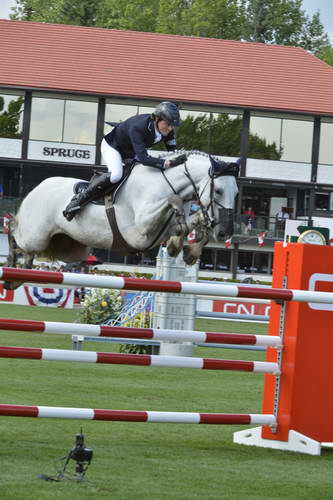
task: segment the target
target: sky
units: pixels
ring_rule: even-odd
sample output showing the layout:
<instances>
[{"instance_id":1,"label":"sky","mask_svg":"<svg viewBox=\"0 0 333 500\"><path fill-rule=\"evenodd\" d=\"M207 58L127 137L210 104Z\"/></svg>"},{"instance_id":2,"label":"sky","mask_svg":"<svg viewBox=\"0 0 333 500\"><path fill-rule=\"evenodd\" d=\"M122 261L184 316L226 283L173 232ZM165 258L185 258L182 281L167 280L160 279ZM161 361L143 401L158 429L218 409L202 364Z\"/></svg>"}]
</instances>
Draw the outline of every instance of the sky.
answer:
<instances>
[{"instance_id":1,"label":"sky","mask_svg":"<svg viewBox=\"0 0 333 500\"><path fill-rule=\"evenodd\" d=\"M317 11L320 10L320 15L321 21L330 37L331 42L333 43L333 0L303 0L303 7L307 14L311 16ZM9 18L10 8L16 5L15 0L0 0L0 18Z\"/></svg>"}]
</instances>

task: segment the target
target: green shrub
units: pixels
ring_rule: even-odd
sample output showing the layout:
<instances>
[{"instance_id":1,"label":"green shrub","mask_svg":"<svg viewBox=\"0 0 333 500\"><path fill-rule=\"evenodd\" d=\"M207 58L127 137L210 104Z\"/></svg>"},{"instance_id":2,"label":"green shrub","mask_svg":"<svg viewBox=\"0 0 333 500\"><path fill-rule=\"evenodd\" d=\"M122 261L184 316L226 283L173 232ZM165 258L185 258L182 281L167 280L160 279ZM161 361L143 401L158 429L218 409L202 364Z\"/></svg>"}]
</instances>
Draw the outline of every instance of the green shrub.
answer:
<instances>
[{"instance_id":1,"label":"green shrub","mask_svg":"<svg viewBox=\"0 0 333 500\"><path fill-rule=\"evenodd\" d=\"M86 295L79 313L78 320L79 323L97 324L101 324L110 319L115 319L120 314L122 307L122 298L118 290L106 289L91 289L91 293L87 294Z\"/></svg>"}]
</instances>

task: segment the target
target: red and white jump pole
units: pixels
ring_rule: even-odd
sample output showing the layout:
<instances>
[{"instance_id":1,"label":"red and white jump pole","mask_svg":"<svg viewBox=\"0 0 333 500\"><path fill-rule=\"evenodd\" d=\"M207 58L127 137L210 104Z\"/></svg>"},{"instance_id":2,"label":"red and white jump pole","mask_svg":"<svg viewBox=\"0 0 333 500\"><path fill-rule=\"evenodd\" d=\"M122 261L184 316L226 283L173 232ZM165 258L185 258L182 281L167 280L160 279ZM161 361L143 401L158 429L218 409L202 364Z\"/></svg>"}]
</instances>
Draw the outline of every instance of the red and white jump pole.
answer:
<instances>
[{"instance_id":1,"label":"red and white jump pole","mask_svg":"<svg viewBox=\"0 0 333 500\"><path fill-rule=\"evenodd\" d=\"M137 354L123 354L103 352L79 351L52 349L0 346L0 358L10 358L53 361L68 361L92 363L117 364L122 364L142 366L194 368L200 369L219 370L229 370L266 373L279 374L279 369L277 363L254 361L233 360L172 356L141 355Z\"/></svg>"},{"instance_id":2,"label":"red and white jump pole","mask_svg":"<svg viewBox=\"0 0 333 500\"><path fill-rule=\"evenodd\" d=\"M232 297L241 297L288 301L322 303L333 304L333 295L324 291L292 290L294 289L249 287L219 284L152 280L134 278L107 276L100 276L84 274L10 268L4 267L0 269L0 280L9 281L18 281L30 283L51 284L80 287L103 288L149 291L172 293L197 294L204 295Z\"/></svg>"},{"instance_id":3,"label":"red and white jump pole","mask_svg":"<svg viewBox=\"0 0 333 500\"><path fill-rule=\"evenodd\" d=\"M50 418L79 419L96 420L119 421L137 422L158 423L210 424L220 424L246 425L257 424L270 426L276 423L275 415L253 414L236 414L214 413L198 413L176 412L148 411L115 410L103 409L78 408L35 406L11 405L0 404L0 416L7 416Z\"/></svg>"},{"instance_id":4,"label":"red and white jump pole","mask_svg":"<svg viewBox=\"0 0 333 500\"><path fill-rule=\"evenodd\" d=\"M182 342L235 344L246 345L281 347L281 339L277 336L270 336L247 334L218 333L214 332L192 331L189 330L181 331L162 329L139 328L97 325L57 322L0 318L0 330L4 330L34 332L41 332L53 334L74 334L99 337L115 337L133 339L151 339L172 342L178 341Z\"/></svg>"},{"instance_id":5,"label":"red and white jump pole","mask_svg":"<svg viewBox=\"0 0 333 500\"><path fill-rule=\"evenodd\" d=\"M83 409L34 406L0 405L0 415L15 416L61 418L78 418L150 422L230 424L260 424L258 428L234 433L234 441L239 443L319 455L322 444L333 443L333 400L329 396L330 385L333 378L332 348L332 337L329 326L332 322L333 304L333 247L292 243L285 246L278 242L275 247L275 258L273 280L273 288L269 289L225 285L142 280L129 278L106 277L5 268L0 269L0 278L10 281L61 284L67 286L80 286L212 295L269 299L273 300L269 328L269 337L282 340L283 350L269 348L267 352L267 363L277 364L281 374L267 373L265 377L264 397L262 414L228 414L186 413ZM33 331L46 331L49 327L59 331L66 327L39 321L38 325L25 322L18 329ZM222 335L219 341L226 343L225 334L215 334L208 332L199 332L207 339L199 342L211 342L211 335ZM4 329L16 330L15 320L1 320ZM148 336L139 338L157 338L158 331L147 329L143 334ZM258 336L253 336L248 342L258 342ZM235 343L235 333L227 337ZM116 327L109 327L114 338ZM99 329L100 335L107 332ZM251 336L239 335L244 339ZM73 333L72 325L67 325ZM132 337L126 332L126 337ZM152 357L147 361L152 362Z\"/></svg>"}]
</instances>

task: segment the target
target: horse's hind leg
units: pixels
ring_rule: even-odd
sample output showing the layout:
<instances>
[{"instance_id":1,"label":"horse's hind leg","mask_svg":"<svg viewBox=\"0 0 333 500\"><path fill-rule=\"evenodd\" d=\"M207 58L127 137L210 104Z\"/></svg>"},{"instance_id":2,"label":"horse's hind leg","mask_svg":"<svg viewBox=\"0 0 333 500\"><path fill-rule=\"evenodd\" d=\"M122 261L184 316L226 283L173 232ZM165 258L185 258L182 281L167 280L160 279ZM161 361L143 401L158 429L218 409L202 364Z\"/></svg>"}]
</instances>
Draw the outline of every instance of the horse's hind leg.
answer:
<instances>
[{"instance_id":1,"label":"horse's hind leg","mask_svg":"<svg viewBox=\"0 0 333 500\"><path fill-rule=\"evenodd\" d=\"M17 259L18 247L15 240L14 236L12 235L11 224L9 224L8 239L8 243L9 251L8 255L7 262L8 267L16 267L17 263Z\"/></svg>"},{"instance_id":2,"label":"horse's hind leg","mask_svg":"<svg viewBox=\"0 0 333 500\"><path fill-rule=\"evenodd\" d=\"M7 261L8 268L9 267L17 268L17 262L18 258L19 248L14 237L12 233L12 223L9 224L8 241L9 251ZM4 288L7 289L13 290L17 288L24 283L20 281L4 281ZM30 256L26 255L25 258L25 263L29 269L30 267L31 269L34 256Z\"/></svg>"},{"instance_id":3,"label":"horse's hind leg","mask_svg":"<svg viewBox=\"0 0 333 500\"><path fill-rule=\"evenodd\" d=\"M33 261L35 256L34 254L25 254L24 257L24 268L28 269L32 269L33 265Z\"/></svg>"},{"instance_id":4,"label":"horse's hind leg","mask_svg":"<svg viewBox=\"0 0 333 500\"><path fill-rule=\"evenodd\" d=\"M7 289L14 290L26 282L23 281L4 281L4 288ZM33 265L34 255L35 254L25 254L24 257L24 268L29 269L31 269ZM16 267L17 261L17 253L15 253L14 256L14 260L12 261L15 265L9 263L10 259L8 257L8 263L10 267Z\"/></svg>"}]
</instances>

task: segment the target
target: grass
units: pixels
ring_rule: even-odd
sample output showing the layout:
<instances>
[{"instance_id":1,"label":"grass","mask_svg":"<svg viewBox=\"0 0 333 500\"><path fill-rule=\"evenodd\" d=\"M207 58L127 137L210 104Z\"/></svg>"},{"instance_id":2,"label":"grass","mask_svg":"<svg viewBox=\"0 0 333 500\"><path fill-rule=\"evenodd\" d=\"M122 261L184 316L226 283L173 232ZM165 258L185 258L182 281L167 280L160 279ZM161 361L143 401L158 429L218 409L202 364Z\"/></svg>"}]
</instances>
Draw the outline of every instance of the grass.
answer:
<instances>
[{"instance_id":1,"label":"grass","mask_svg":"<svg viewBox=\"0 0 333 500\"><path fill-rule=\"evenodd\" d=\"M151 500L196 499L251 500L263 499L322 500L333 498L333 453L325 450L321 457L316 457L237 445L232 442L232 434L242 426L214 426L132 423L0 417L1 438L0 461L1 500L96 499L134 500L143 498ZM38 405L147 410L261 413L262 378L260 374L126 366L5 359L1 359L0 385L3 403ZM57 482L46 482L37 478L38 474L54 475L60 458L65 456L74 444L74 437L82 425L87 447L93 448L94 456L85 481L81 483L68 480ZM71 348L70 336L2 331L1 344L33 347ZM1 305L1 316L56 321L73 321L77 311L7 305ZM260 333L265 333L267 325L207 320L198 320L196 326L198 330ZM262 352L196 348L195 355L233 359L265 359ZM88 343L84 350L117 350L117 344ZM74 471L74 462L70 461L68 472L72 475Z\"/></svg>"}]
</instances>

